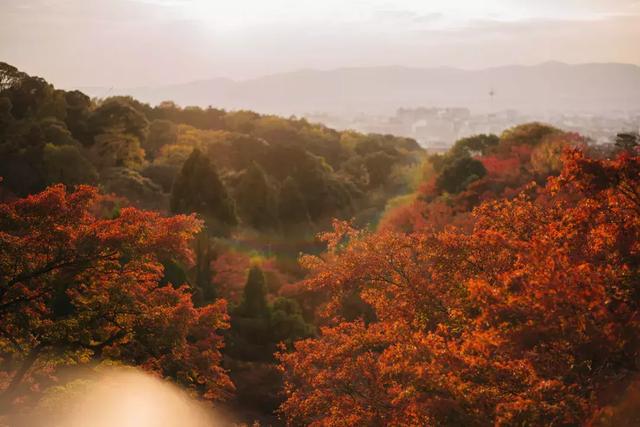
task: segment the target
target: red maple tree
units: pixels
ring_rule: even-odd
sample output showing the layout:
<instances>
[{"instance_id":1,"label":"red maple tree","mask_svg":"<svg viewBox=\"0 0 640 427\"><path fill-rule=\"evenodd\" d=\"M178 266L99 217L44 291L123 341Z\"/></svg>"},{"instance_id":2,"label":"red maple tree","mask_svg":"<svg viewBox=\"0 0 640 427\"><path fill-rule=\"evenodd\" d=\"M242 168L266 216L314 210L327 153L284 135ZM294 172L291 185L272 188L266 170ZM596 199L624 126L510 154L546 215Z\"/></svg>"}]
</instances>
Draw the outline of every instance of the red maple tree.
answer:
<instances>
[{"instance_id":1,"label":"red maple tree","mask_svg":"<svg viewBox=\"0 0 640 427\"><path fill-rule=\"evenodd\" d=\"M324 236L329 245L328 254L302 259L311 274L305 286L326 291L333 296L325 308L326 324L319 337L296 343L296 352L279 355L286 380L287 399L280 410L291 425L583 425L634 425L625 399L637 398L637 373L640 368L640 316L640 158L625 155L613 160L593 160L578 150L565 151L563 172L538 191L529 191L509 200L489 201L474 210L474 224L472 232L450 227L440 231L420 230L409 234L387 230L371 233L357 231L337 222L335 232ZM342 314L343 302L355 292L372 308L374 315L366 321L347 321Z\"/></svg>"},{"instance_id":2,"label":"red maple tree","mask_svg":"<svg viewBox=\"0 0 640 427\"><path fill-rule=\"evenodd\" d=\"M102 197L94 187L82 186L68 193L63 186L57 184L36 195L0 205L0 396L4 408L33 396L57 380L56 374L64 367L85 365L107 359L139 366L170 378L212 400L222 399L232 387L226 372L220 367L222 339L218 331L229 326L224 300L198 309L193 306L187 285L160 285L163 275L162 260L177 259L189 263L192 256L188 243L202 225L195 217L181 215L167 218L155 213L128 207L110 216L101 214Z\"/></svg>"}]
</instances>

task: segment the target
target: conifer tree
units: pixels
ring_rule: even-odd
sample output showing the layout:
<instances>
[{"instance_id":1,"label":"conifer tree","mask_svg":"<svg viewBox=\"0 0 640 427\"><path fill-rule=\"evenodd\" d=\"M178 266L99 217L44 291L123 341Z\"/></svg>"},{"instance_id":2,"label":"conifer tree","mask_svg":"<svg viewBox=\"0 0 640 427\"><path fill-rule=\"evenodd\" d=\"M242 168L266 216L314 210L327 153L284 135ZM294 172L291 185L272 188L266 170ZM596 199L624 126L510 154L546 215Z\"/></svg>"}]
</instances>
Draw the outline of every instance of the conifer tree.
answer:
<instances>
[{"instance_id":1,"label":"conifer tree","mask_svg":"<svg viewBox=\"0 0 640 427\"><path fill-rule=\"evenodd\" d=\"M282 226L286 228L288 226L298 224L307 224L311 221L306 203L298 185L292 177L287 177L284 181L280 190L278 208L278 213Z\"/></svg>"},{"instance_id":2,"label":"conifer tree","mask_svg":"<svg viewBox=\"0 0 640 427\"><path fill-rule=\"evenodd\" d=\"M249 272L247 281L244 290L243 300L239 309L240 314L246 317L262 318L261 317L267 318L269 315L269 309L266 296L267 292L263 270L258 266L252 266Z\"/></svg>"},{"instance_id":3,"label":"conifer tree","mask_svg":"<svg viewBox=\"0 0 640 427\"><path fill-rule=\"evenodd\" d=\"M228 227L233 226L237 224L234 202L230 197L214 166L205 155L196 149L192 153L184 164L174 183L171 198L171 210L175 213L190 213L195 212L202 215L208 228L212 231L217 232L228 231Z\"/></svg>"},{"instance_id":4,"label":"conifer tree","mask_svg":"<svg viewBox=\"0 0 640 427\"><path fill-rule=\"evenodd\" d=\"M241 218L249 225L257 229L266 229L272 227L276 221L276 209L274 191L268 180L264 170L257 164L254 161L247 169L240 180L236 189L236 201Z\"/></svg>"}]
</instances>

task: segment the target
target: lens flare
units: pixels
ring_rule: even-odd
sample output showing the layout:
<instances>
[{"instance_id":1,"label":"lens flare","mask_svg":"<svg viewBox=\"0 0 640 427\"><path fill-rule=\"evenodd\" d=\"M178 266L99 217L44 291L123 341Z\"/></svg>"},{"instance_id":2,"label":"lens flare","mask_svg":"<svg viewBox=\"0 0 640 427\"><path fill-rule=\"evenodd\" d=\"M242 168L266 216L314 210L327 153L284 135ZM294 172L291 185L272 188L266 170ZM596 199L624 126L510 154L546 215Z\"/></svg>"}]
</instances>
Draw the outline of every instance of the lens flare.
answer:
<instances>
[{"instance_id":1,"label":"lens flare","mask_svg":"<svg viewBox=\"0 0 640 427\"><path fill-rule=\"evenodd\" d=\"M147 374L133 369L111 369L96 378L92 378L77 385L71 385L59 391L44 405L19 424L32 427L200 427L216 427L230 424L222 421L201 403L193 399L176 386Z\"/></svg>"}]
</instances>

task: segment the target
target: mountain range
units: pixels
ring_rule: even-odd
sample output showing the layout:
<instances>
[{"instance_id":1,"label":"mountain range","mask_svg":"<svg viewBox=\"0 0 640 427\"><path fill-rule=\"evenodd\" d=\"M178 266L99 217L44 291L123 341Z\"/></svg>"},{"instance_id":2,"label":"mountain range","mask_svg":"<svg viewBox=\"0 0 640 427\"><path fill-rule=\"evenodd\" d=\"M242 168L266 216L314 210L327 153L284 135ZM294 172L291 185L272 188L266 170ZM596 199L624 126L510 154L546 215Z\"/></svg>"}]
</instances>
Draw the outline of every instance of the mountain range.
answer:
<instances>
[{"instance_id":1,"label":"mountain range","mask_svg":"<svg viewBox=\"0 0 640 427\"><path fill-rule=\"evenodd\" d=\"M476 112L511 109L532 113L551 112L573 112L598 113L623 110L640 110L640 66L615 63L567 64L556 61L530 66L506 66L475 70L466 70L447 67L431 68L413 68L396 66L378 67L343 68L331 70L302 70L243 80L217 78L172 85L124 88L87 87L79 89L91 96L129 95L153 105L169 99L182 106L195 105L232 109L249 109L265 113L283 114L328 113L343 114L347 113L390 114L400 107L467 107Z\"/></svg>"}]
</instances>

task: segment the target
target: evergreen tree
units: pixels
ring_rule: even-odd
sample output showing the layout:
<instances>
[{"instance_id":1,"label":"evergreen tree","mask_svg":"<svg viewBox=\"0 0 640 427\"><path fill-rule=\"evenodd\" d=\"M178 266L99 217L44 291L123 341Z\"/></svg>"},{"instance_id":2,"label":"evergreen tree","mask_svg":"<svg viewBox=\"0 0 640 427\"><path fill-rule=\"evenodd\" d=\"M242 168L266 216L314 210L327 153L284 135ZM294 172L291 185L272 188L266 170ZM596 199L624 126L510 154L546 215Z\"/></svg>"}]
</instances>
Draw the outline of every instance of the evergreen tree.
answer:
<instances>
[{"instance_id":1,"label":"evergreen tree","mask_svg":"<svg viewBox=\"0 0 640 427\"><path fill-rule=\"evenodd\" d=\"M276 204L273 187L271 186L263 169L257 164L253 162L244 173L236 187L235 198L241 218L248 224L257 229L266 229L274 226L276 219Z\"/></svg>"},{"instance_id":2,"label":"evergreen tree","mask_svg":"<svg viewBox=\"0 0 640 427\"><path fill-rule=\"evenodd\" d=\"M254 266L250 269L244 291L243 300L237 308L231 312L231 329L227 332L226 351L232 358L250 361L271 361L275 348L270 341L270 329L269 308L266 297L267 293L264 275L260 267Z\"/></svg>"},{"instance_id":3,"label":"evergreen tree","mask_svg":"<svg viewBox=\"0 0 640 427\"><path fill-rule=\"evenodd\" d=\"M283 227L299 224L307 224L311 221L305 200L295 180L291 177L287 177L284 181L281 188L279 196L278 213L280 221Z\"/></svg>"},{"instance_id":4,"label":"evergreen tree","mask_svg":"<svg viewBox=\"0 0 640 427\"><path fill-rule=\"evenodd\" d=\"M195 292L193 296L195 306L205 306L214 302L217 297L217 290L212 280L213 272L211 268L211 264L214 259L214 252L207 228L205 227L199 234L195 242L195 247L196 263L194 267L195 273Z\"/></svg>"},{"instance_id":5,"label":"evergreen tree","mask_svg":"<svg viewBox=\"0 0 640 427\"><path fill-rule=\"evenodd\" d=\"M243 299L241 304L238 309L238 313L244 317L261 318L269 318L269 309L267 301L267 291L264 274L262 270L259 266L253 266L250 270L244 290Z\"/></svg>"},{"instance_id":6,"label":"evergreen tree","mask_svg":"<svg viewBox=\"0 0 640 427\"><path fill-rule=\"evenodd\" d=\"M241 304L231 313L231 329L227 332L226 351L230 357L241 360L269 362L273 360L273 355L277 348L278 343L283 342L290 347L294 341L312 336L314 332L313 326L304 320L300 307L295 300L281 297L276 299L272 305L267 302L267 288L264 274L261 268L254 265L249 272Z\"/></svg>"},{"instance_id":7,"label":"evergreen tree","mask_svg":"<svg viewBox=\"0 0 640 427\"><path fill-rule=\"evenodd\" d=\"M192 153L184 164L173 185L170 204L173 213L190 213L195 212L201 214L204 218L208 228L215 232L225 233L229 227L237 224L234 202L230 197L214 166L205 155L196 149Z\"/></svg>"}]
</instances>

